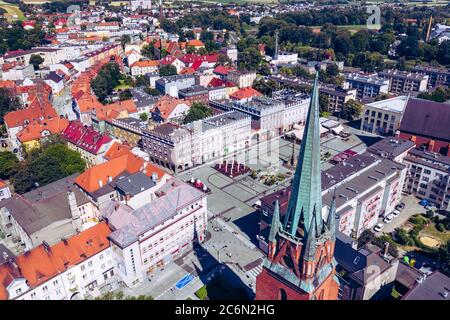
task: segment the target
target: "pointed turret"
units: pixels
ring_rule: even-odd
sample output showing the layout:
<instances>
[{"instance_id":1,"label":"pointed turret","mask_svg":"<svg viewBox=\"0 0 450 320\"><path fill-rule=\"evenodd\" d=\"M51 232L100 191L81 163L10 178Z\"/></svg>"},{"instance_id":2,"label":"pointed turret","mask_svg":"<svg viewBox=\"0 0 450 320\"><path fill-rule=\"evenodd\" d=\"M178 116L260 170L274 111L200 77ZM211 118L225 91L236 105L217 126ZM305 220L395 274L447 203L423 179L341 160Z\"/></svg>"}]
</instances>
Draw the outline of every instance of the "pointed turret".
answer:
<instances>
[{"instance_id":1,"label":"pointed turret","mask_svg":"<svg viewBox=\"0 0 450 320\"><path fill-rule=\"evenodd\" d=\"M335 232L336 234L335 226L335 222L336 216L335 218L336 213L335 196L334 194L333 197L329 210L326 224L331 236L331 240L334 241L335 241Z\"/></svg>"},{"instance_id":2,"label":"pointed turret","mask_svg":"<svg viewBox=\"0 0 450 320\"><path fill-rule=\"evenodd\" d=\"M269 242L275 242L276 240L276 236L279 230L280 225L279 210L279 203L278 198L275 203L274 211L272 219L271 227L269 235Z\"/></svg>"},{"instance_id":3,"label":"pointed turret","mask_svg":"<svg viewBox=\"0 0 450 320\"><path fill-rule=\"evenodd\" d=\"M314 260L315 259L316 249L316 239L317 235L316 228L316 223L317 218L316 217L316 212L314 208L313 214L308 231L308 234L305 246L305 250L304 259L310 261Z\"/></svg>"},{"instance_id":4,"label":"pointed turret","mask_svg":"<svg viewBox=\"0 0 450 320\"><path fill-rule=\"evenodd\" d=\"M322 206L321 183L320 139L319 104L319 93L318 89L319 73L317 69L313 89L310 104L299 154L295 174L293 181L291 194L284 224L284 230L296 237L297 229L301 220L305 230L311 225L313 211L316 207L319 217L316 221L316 230L323 230L321 211Z\"/></svg>"}]
</instances>

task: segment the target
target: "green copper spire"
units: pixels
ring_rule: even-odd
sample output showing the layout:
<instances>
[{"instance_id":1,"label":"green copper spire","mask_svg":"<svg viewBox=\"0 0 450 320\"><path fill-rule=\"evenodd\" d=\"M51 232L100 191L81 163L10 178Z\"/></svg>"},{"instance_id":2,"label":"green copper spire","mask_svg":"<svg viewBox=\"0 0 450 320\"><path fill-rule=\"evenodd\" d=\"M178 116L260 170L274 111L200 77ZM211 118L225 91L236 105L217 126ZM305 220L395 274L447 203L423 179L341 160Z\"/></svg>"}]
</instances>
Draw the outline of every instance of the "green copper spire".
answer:
<instances>
[{"instance_id":1,"label":"green copper spire","mask_svg":"<svg viewBox=\"0 0 450 320\"><path fill-rule=\"evenodd\" d=\"M321 179L320 146L319 98L318 85L319 72L316 71L315 79L311 97L310 104L296 169L294 178L292 184L290 197L283 228L294 237L301 220L306 234L309 232L309 227L313 218L314 209L319 217L315 220L316 226L315 230L322 230L322 218L321 214L322 210Z\"/></svg>"},{"instance_id":2,"label":"green copper spire","mask_svg":"<svg viewBox=\"0 0 450 320\"><path fill-rule=\"evenodd\" d=\"M305 259L311 261L315 259L316 249L316 241L317 233L318 233L316 229L317 219L316 211L314 209L312 216L311 222L308 230L304 256Z\"/></svg>"},{"instance_id":3,"label":"green copper spire","mask_svg":"<svg viewBox=\"0 0 450 320\"><path fill-rule=\"evenodd\" d=\"M331 238L334 242L335 238L335 234L336 232L335 228L336 210L335 197L335 193L333 196L333 197L329 210L326 224L331 236ZM335 190L334 192L337 190L335 188Z\"/></svg>"},{"instance_id":4,"label":"green copper spire","mask_svg":"<svg viewBox=\"0 0 450 320\"><path fill-rule=\"evenodd\" d=\"M270 232L269 235L269 242L273 242L276 240L276 236L279 230L280 225L279 210L279 203L278 198L275 203L274 213L273 214Z\"/></svg>"}]
</instances>

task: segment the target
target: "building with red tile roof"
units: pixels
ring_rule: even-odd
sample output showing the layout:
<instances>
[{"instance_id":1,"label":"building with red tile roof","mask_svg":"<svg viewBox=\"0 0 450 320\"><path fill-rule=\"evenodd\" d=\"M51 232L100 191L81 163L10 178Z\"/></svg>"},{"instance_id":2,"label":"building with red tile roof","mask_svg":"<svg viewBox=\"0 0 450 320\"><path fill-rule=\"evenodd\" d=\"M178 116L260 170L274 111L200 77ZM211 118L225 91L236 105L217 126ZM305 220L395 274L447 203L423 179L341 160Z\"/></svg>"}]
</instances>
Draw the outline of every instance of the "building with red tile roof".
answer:
<instances>
[{"instance_id":1,"label":"building with red tile roof","mask_svg":"<svg viewBox=\"0 0 450 320\"><path fill-rule=\"evenodd\" d=\"M101 284L114 273L110 249L110 243L108 237L112 231L105 222L101 222L96 225L69 238L61 241L52 246L45 243L16 257L11 257L4 263L0 265L0 300L16 299L21 300L68 300L78 293L81 298L86 296L93 287ZM89 267L90 272L82 272Z\"/></svg>"},{"instance_id":2,"label":"building with red tile roof","mask_svg":"<svg viewBox=\"0 0 450 320\"><path fill-rule=\"evenodd\" d=\"M112 140L107 134L102 134L90 127L84 125L78 121L72 121L63 132L62 136L67 142L69 148L80 153L81 157L87 162L88 167L99 164L104 162L103 156L112 144Z\"/></svg>"},{"instance_id":3,"label":"building with red tile roof","mask_svg":"<svg viewBox=\"0 0 450 320\"><path fill-rule=\"evenodd\" d=\"M190 103L184 100L179 99L168 95L164 95L158 100L150 111L152 115L153 120L157 122L175 121L185 116L190 108Z\"/></svg>"},{"instance_id":4,"label":"building with red tile roof","mask_svg":"<svg viewBox=\"0 0 450 320\"><path fill-rule=\"evenodd\" d=\"M245 102L252 99L254 97L262 96L263 94L256 90L252 87L246 87L241 89L240 89L233 93L229 96L231 100L236 100Z\"/></svg>"},{"instance_id":5,"label":"building with red tile roof","mask_svg":"<svg viewBox=\"0 0 450 320\"><path fill-rule=\"evenodd\" d=\"M64 118L56 117L51 119L45 120L37 120L32 122L17 134L17 138L27 151L40 147L41 143L41 140L50 135L55 134L60 134L66 129L70 122Z\"/></svg>"},{"instance_id":6,"label":"building with red tile roof","mask_svg":"<svg viewBox=\"0 0 450 320\"><path fill-rule=\"evenodd\" d=\"M187 42L186 46L189 47L193 47L194 49L198 49L206 47L205 46L203 42L199 40L195 39L191 40L187 41Z\"/></svg>"}]
</instances>

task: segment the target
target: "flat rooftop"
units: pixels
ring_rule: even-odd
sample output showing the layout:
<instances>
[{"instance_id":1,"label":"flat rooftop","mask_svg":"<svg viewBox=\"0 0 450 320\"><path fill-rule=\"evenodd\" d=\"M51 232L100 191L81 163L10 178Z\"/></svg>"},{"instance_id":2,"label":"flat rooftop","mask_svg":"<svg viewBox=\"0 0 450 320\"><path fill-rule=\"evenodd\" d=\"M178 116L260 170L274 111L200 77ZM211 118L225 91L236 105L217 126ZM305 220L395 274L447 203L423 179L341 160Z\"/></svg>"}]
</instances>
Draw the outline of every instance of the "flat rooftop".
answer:
<instances>
[{"instance_id":1,"label":"flat rooftop","mask_svg":"<svg viewBox=\"0 0 450 320\"><path fill-rule=\"evenodd\" d=\"M368 108L384 110L397 113L402 113L404 110L406 106L408 100L408 96L400 96L392 98L391 98L366 104L366 108Z\"/></svg>"}]
</instances>

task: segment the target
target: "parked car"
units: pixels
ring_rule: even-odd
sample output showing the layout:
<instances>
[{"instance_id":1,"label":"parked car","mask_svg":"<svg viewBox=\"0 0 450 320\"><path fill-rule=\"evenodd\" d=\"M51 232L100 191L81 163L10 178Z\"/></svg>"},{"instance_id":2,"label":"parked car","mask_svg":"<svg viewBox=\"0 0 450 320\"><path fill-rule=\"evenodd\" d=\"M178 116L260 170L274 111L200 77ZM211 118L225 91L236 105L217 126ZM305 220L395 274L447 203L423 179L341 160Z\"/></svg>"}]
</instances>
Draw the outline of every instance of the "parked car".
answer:
<instances>
[{"instance_id":1,"label":"parked car","mask_svg":"<svg viewBox=\"0 0 450 320\"><path fill-rule=\"evenodd\" d=\"M400 204L396 205L395 209L399 211L402 211L405 207L405 203L398 203Z\"/></svg>"},{"instance_id":2,"label":"parked car","mask_svg":"<svg viewBox=\"0 0 450 320\"><path fill-rule=\"evenodd\" d=\"M383 221L383 222L387 224L393 221L394 217L392 214L390 214L384 218Z\"/></svg>"},{"instance_id":3,"label":"parked car","mask_svg":"<svg viewBox=\"0 0 450 320\"><path fill-rule=\"evenodd\" d=\"M394 218L398 217L401 213L399 210L395 209L391 214Z\"/></svg>"},{"instance_id":4,"label":"parked car","mask_svg":"<svg viewBox=\"0 0 450 320\"><path fill-rule=\"evenodd\" d=\"M429 205L430 203L428 200L424 199L423 199L419 202L419 206L420 205L425 207Z\"/></svg>"},{"instance_id":5,"label":"parked car","mask_svg":"<svg viewBox=\"0 0 450 320\"><path fill-rule=\"evenodd\" d=\"M374 231L376 232L380 232L384 227L384 224L380 223L378 224L374 227Z\"/></svg>"}]
</instances>

